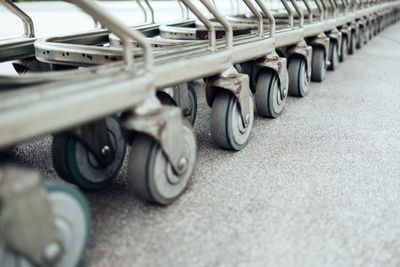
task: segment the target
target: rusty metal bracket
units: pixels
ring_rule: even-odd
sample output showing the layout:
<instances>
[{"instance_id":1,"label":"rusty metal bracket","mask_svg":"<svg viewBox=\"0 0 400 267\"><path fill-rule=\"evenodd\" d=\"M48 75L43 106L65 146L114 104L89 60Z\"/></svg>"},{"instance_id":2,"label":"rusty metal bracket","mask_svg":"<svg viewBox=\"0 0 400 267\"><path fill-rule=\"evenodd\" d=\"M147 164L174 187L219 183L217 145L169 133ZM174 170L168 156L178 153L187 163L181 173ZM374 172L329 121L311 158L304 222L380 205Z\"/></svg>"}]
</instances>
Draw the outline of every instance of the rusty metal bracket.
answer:
<instances>
[{"instance_id":1,"label":"rusty metal bracket","mask_svg":"<svg viewBox=\"0 0 400 267\"><path fill-rule=\"evenodd\" d=\"M338 48L341 43L342 35L341 31L337 30L339 29L335 29L331 31L328 35L328 37L332 40L330 41L331 43L334 39L338 46ZM338 54L340 57L341 53L341 51L339 48L338 50Z\"/></svg>"},{"instance_id":2,"label":"rusty metal bracket","mask_svg":"<svg viewBox=\"0 0 400 267\"><path fill-rule=\"evenodd\" d=\"M4 167L0 169L0 201L1 205L0 214L0 238L5 245L28 259L36 265L43 266L50 266L44 255L46 248L50 245L58 244L60 251L58 258L63 254L63 246L57 231L50 205L46 195L44 184L39 173L35 172L18 169L14 167Z\"/></svg>"},{"instance_id":3,"label":"rusty metal bracket","mask_svg":"<svg viewBox=\"0 0 400 267\"><path fill-rule=\"evenodd\" d=\"M347 42L347 49L349 49L350 45L351 29L348 25L343 25L340 30L342 33L342 37L344 36L346 37L348 41Z\"/></svg>"},{"instance_id":4,"label":"rusty metal bracket","mask_svg":"<svg viewBox=\"0 0 400 267\"><path fill-rule=\"evenodd\" d=\"M326 68L329 64L329 58L328 53L329 55L329 50L330 42L329 37L326 36L325 33L321 33L316 36L316 37L312 39L311 44L313 47L316 46L320 46L324 48L325 52L325 59L326 63L325 66Z\"/></svg>"},{"instance_id":5,"label":"rusty metal bracket","mask_svg":"<svg viewBox=\"0 0 400 267\"><path fill-rule=\"evenodd\" d=\"M311 80L311 72L312 48L311 46L308 46L304 39L295 45L288 48L287 53L286 51L287 58L289 58L294 54L301 56L305 58L307 63L307 82L309 83Z\"/></svg>"},{"instance_id":6,"label":"rusty metal bracket","mask_svg":"<svg viewBox=\"0 0 400 267\"><path fill-rule=\"evenodd\" d=\"M245 74L239 74L237 70L232 66L223 72L219 75L213 77L208 80L206 90L209 91L209 90L222 89L230 91L237 99L239 103L240 107L240 111L244 127L247 127L250 123L250 112L254 111L250 110L249 99L252 98L252 94L250 90L250 85L249 76Z\"/></svg>"},{"instance_id":7,"label":"rusty metal bracket","mask_svg":"<svg viewBox=\"0 0 400 267\"><path fill-rule=\"evenodd\" d=\"M287 62L286 58L280 57L279 56L276 52L273 52L257 62L255 74L255 79L256 81L259 74L259 72L263 69L268 69L273 71L278 75L280 84L279 89L281 93L281 99L283 100L288 96L289 81L287 67Z\"/></svg>"},{"instance_id":8,"label":"rusty metal bracket","mask_svg":"<svg viewBox=\"0 0 400 267\"><path fill-rule=\"evenodd\" d=\"M182 163L184 160L184 149L182 141L183 140L182 123L183 125L181 109L173 106L162 106L155 95L151 97L143 104L144 106L136 109L128 116L121 121L121 125L125 130L143 133L149 135L160 145L168 159L173 169L177 174L181 174L185 172L185 169ZM157 106L157 109L147 109L151 106Z\"/></svg>"}]
</instances>

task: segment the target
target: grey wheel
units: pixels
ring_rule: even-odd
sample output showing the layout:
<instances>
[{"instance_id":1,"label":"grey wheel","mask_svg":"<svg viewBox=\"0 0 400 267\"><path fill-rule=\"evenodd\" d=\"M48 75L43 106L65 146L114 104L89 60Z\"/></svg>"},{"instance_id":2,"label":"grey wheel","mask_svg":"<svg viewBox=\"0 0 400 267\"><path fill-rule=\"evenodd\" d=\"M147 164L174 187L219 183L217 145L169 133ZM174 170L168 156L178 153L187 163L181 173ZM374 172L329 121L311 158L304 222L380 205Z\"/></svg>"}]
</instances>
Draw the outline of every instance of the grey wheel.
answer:
<instances>
[{"instance_id":1,"label":"grey wheel","mask_svg":"<svg viewBox=\"0 0 400 267\"><path fill-rule=\"evenodd\" d=\"M190 108L186 110L182 110L183 117L188 121L190 122L193 127L195 123L197 115L197 98L195 90L192 84L188 83L187 85L188 89L189 104ZM161 91L157 91L156 95L160 101L163 105L177 106L177 102L168 93Z\"/></svg>"},{"instance_id":2,"label":"grey wheel","mask_svg":"<svg viewBox=\"0 0 400 267\"><path fill-rule=\"evenodd\" d=\"M135 136L132 142L132 150L128 165L128 180L134 192L143 199L163 205L168 205L178 198L185 190L192 174L195 162L197 145L196 144L196 139L191 126L187 122L182 125L183 139L180 145L184 145L184 155L185 171L180 175L176 174L159 144L151 137L147 135L139 133Z\"/></svg>"},{"instance_id":3,"label":"grey wheel","mask_svg":"<svg viewBox=\"0 0 400 267\"><path fill-rule=\"evenodd\" d=\"M374 27L372 22L370 25L369 23L368 32L368 36L369 40L371 40L373 36L373 29Z\"/></svg>"},{"instance_id":4,"label":"grey wheel","mask_svg":"<svg viewBox=\"0 0 400 267\"><path fill-rule=\"evenodd\" d=\"M367 25L366 24L364 28L363 26L363 32L362 30L363 34L363 40L364 44L367 44L369 39L369 26Z\"/></svg>"},{"instance_id":5,"label":"grey wheel","mask_svg":"<svg viewBox=\"0 0 400 267\"><path fill-rule=\"evenodd\" d=\"M355 53L357 40L356 39L356 33L354 32L351 33L350 43L349 54L352 55Z\"/></svg>"},{"instance_id":6,"label":"grey wheel","mask_svg":"<svg viewBox=\"0 0 400 267\"><path fill-rule=\"evenodd\" d=\"M58 184L48 184L46 193L52 213L55 226L64 250L56 263L50 266L61 267L80 266L81 261L86 252L90 236L91 222L91 216L84 197L76 190L69 186ZM26 267L37 266L25 257L25 256L15 252L0 242L0 266L14 267L18 267L22 266ZM35 225L30 226L29 231L36 231ZM31 212L35 212L33 209Z\"/></svg>"},{"instance_id":7,"label":"grey wheel","mask_svg":"<svg viewBox=\"0 0 400 267\"><path fill-rule=\"evenodd\" d=\"M312 59L312 80L316 82L322 82L324 78L326 72L326 68L325 53L323 48L321 47L315 47L313 48Z\"/></svg>"},{"instance_id":8,"label":"grey wheel","mask_svg":"<svg viewBox=\"0 0 400 267\"><path fill-rule=\"evenodd\" d=\"M348 42L347 37L343 36L341 46L341 54L339 58L339 61L342 62L347 58L348 54Z\"/></svg>"},{"instance_id":9,"label":"grey wheel","mask_svg":"<svg viewBox=\"0 0 400 267\"><path fill-rule=\"evenodd\" d=\"M211 129L214 142L219 146L223 148L238 151L243 149L247 144L253 124L254 118L254 107L253 100L250 96L249 100L250 112L249 123L247 127L244 127L243 121L240 112L240 106L235 96L230 92L226 90L219 90L217 93L212 106L212 116Z\"/></svg>"},{"instance_id":10,"label":"grey wheel","mask_svg":"<svg viewBox=\"0 0 400 267\"><path fill-rule=\"evenodd\" d=\"M330 47L330 51L329 55L330 64L328 68L328 69L333 71L336 70L337 67L339 63L338 50L338 46L336 42L331 42Z\"/></svg>"},{"instance_id":11,"label":"grey wheel","mask_svg":"<svg viewBox=\"0 0 400 267\"><path fill-rule=\"evenodd\" d=\"M102 166L95 158L91 152L87 150L85 146L80 143L71 133L64 133L58 134L53 137L52 150L52 156L54 168L60 177L68 182L76 184L82 188L92 190L100 189L116 178L122 166L126 151L126 143L120 130L118 118L115 116L106 117L106 123L108 132L113 148L115 155L113 162L106 166Z\"/></svg>"},{"instance_id":12,"label":"grey wheel","mask_svg":"<svg viewBox=\"0 0 400 267\"><path fill-rule=\"evenodd\" d=\"M261 71L258 77L255 96L257 110L260 115L266 117L271 118L275 118L279 116L283 111L286 101L287 97L282 97L281 91L279 87L279 79L278 75L274 72L267 70L263 70L265 71Z\"/></svg>"},{"instance_id":13,"label":"grey wheel","mask_svg":"<svg viewBox=\"0 0 400 267\"><path fill-rule=\"evenodd\" d=\"M302 97L306 96L308 92L308 87L307 72L306 61L304 58L295 56L290 59L288 67L289 79L289 93L291 96Z\"/></svg>"},{"instance_id":14,"label":"grey wheel","mask_svg":"<svg viewBox=\"0 0 400 267\"><path fill-rule=\"evenodd\" d=\"M361 27L360 26L357 37L356 48L358 49L362 48L363 42L364 44L363 39L363 35L362 31L363 31Z\"/></svg>"},{"instance_id":15,"label":"grey wheel","mask_svg":"<svg viewBox=\"0 0 400 267\"><path fill-rule=\"evenodd\" d=\"M78 266L82 259L86 251L90 236L91 218L86 202L82 195L76 190L69 186L57 184L50 184L47 187L49 201L53 214L56 227L63 244L65 250L62 257L56 265L57 267L66 266Z\"/></svg>"}]
</instances>

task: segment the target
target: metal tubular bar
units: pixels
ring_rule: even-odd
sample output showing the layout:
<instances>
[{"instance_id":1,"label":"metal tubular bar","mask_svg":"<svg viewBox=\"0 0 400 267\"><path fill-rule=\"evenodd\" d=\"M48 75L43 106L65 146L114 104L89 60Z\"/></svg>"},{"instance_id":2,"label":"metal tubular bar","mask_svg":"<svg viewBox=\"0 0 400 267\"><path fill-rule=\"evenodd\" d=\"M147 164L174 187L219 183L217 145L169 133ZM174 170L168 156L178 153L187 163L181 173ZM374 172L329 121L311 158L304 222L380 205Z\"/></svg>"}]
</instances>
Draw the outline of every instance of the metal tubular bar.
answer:
<instances>
[{"instance_id":1,"label":"metal tubular bar","mask_svg":"<svg viewBox=\"0 0 400 267\"><path fill-rule=\"evenodd\" d=\"M348 8L348 4L346 0L342 0L343 7L344 11L344 14L347 14Z\"/></svg>"},{"instance_id":2,"label":"metal tubular bar","mask_svg":"<svg viewBox=\"0 0 400 267\"><path fill-rule=\"evenodd\" d=\"M151 23L153 24L155 23L154 10L152 6L151 5L148 0L144 0L146 5L150 12L151 16Z\"/></svg>"},{"instance_id":3,"label":"metal tubular bar","mask_svg":"<svg viewBox=\"0 0 400 267\"><path fill-rule=\"evenodd\" d=\"M140 0L135 0L139 7L142 11L144 15L144 21L147 22L148 20L147 16L147 12L143 5L142 4Z\"/></svg>"},{"instance_id":4,"label":"metal tubular bar","mask_svg":"<svg viewBox=\"0 0 400 267\"><path fill-rule=\"evenodd\" d=\"M276 27L276 22L274 17L269 11L266 7L263 1L264 0L255 0L256 4L257 3L261 10L267 17L271 25L270 33L270 37L275 37Z\"/></svg>"},{"instance_id":5,"label":"metal tubular bar","mask_svg":"<svg viewBox=\"0 0 400 267\"><path fill-rule=\"evenodd\" d=\"M263 17L257 9L250 0L243 0L243 1L253 14L257 19L258 21L258 34L259 36L263 36L264 35L264 31L263 27L264 25L264 21Z\"/></svg>"},{"instance_id":6,"label":"metal tubular bar","mask_svg":"<svg viewBox=\"0 0 400 267\"><path fill-rule=\"evenodd\" d=\"M132 67L134 59L132 49L133 51L133 45L130 41L130 38L134 40L141 46L144 51L144 56L145 66L146 70L151 71L153 67L153 60L152 49L150 45L146 42L145 37L142 33L132 28L128 28L110 16L92 0L65 0L72 3L73 3L95 19L97 20L104 26L117 35L122 41L124 49L124 57L126 65L125 67L128 68Z\"/></svg>"},{"instance_id":7,"label":"metal tubular bar","mask_svg":"<svg viewBox=\"0 0 400 267\"><path fill-rule=\"evenodd\" d=\"M292 29L293 27L293 23L294 19L293 17L293 13L286 0L281 0L281 2L284 6L287 12L288 12L289 25Z\"/></svg>"},{"instance_id":8,"label":"metal tubular bar","mask_svg":"<svg viewBox=\"0 0 400 267\"><path fill-rule=\"evenodd\" d=\"M324 16L325 18L329 18L329 10L327 5L325 1L326 0L320 0L321 5L322 4L324 11Z\"/></svg>"},{"instance_id":9,"label":"metal tubular bar","mask_svg":"<svg viewBox=\"0 0 400 267\"><path fill-rule=\"evenodd\" d=\"M207 8L223 27L225 29L226 45L226 49L230 49L229 50L233 48L233 30L231 25L227 19L217 11L209 1L210 0L200 0L201 3Z\"/></svg>"},{"instance_id":10,"label":"metal tubular bar","mask_svg":"<svg viewBox=\"0 0 400 267\"><path fill-rule=\"evenodd\" d=\"M335 0L329 0L330 3L332 7L333 11L333 17L336 17L337 13L337 6Z\"/></svg>"},{"instance_id":11,"label":"metal tubular bar","mask_svg":"<svg viewBox=\"0 0 400 267\"><path fill-rule=\"evenodd\" d=\"M303 2L305 5L308 12L308 16L309 22L312 22L313 20L313 12L308 2L308 0L303 0Z\"/></svg>"},{"instance_id":12,"label":"metal tubular bar","mask_svg":"<svg viewBox=\"0 0 400 267\"><path fill-rule=\"evenodd\" d=\"M352 0L354 6L354 10L355 12L358 7L358 1L356 0Z\"/></svg>"},{"instance_id":13,"label":"metal tubular bar","mask_svg":"<svg viewBox=\"0 0 400 267\"><path fill-rule=\"evenodd\" d=\"M181 10L181 17L184 19L186 17L185 14L185 8L182 4L180 0L176 0Z\"/></svg>"},{"instance_id":14,"label":"metal tubular bar","mask_svg":"<svg viewBox=\"0 0 400 267\"><path fill-rule=\"evenodd\" d=\"M301 9L298 5L296 1L297 0L290 0L297 13L299 17L299 24L300 28L303 28L304 24L304 15Z\"/></svg>"},{"instance_id":15,"label":"metal tubular bar","mask_svg":"<svg viewBox=\"0 0 400 267\"><path fill-rule=\"evenodd\" d=\"M0 4L15 15L22 20L24 27L24 32L25 36L30 37L35 37L35 34L33 22L31 18L22 10L10 0L0 0Z\"/></svg>"},{"instance_id":16,"label":"metal tubular bar","mask_svg":"<svg viewBox=\"0 0 400 267\"><path fill-rule=\"evenodd\" d=\"M210 20L206 18L190 0L181 0L182 3L204 24L208 31L209 46L209 50L212 51L216 51L216 33L215 28L212 24Z\"/></svg>"},{"instance_id":17,"label":"metal tubular bar","mask_svg":"<svg viewBox=\"0 0 400 267\"><path fill-rule=\"evenodd\" d=\"M320 21L323 21L325 15L325 11L323 7L323 6L319 0L315 0L313 1L317 4L316 5L318 8L320 16L318 17L320 17Z\"/></svg>"}]
</instances>

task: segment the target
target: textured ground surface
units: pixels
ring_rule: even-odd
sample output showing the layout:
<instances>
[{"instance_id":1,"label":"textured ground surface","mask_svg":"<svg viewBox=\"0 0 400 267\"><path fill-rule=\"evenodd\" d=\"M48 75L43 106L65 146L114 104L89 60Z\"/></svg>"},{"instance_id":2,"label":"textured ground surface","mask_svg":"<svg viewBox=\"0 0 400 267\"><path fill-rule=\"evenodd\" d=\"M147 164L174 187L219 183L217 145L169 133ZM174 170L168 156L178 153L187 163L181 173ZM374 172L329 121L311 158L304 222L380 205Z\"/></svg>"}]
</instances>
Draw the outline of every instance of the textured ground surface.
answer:
<instances>
[{"instance_id":1,"label":"textured ground surface","mask_svg":"<svg viewBox=\"0 0 400 267\"><path fill-rule=\"evenodd\" d=\"M132 194L126 182L126 170L108 187L101 192L86 193L93 216L93 233L89 249L84 262L86 266L259 266L400 266L400 260L400 130L400 24L386 30L339 66L337 71L328 73L323 84L313 83L306 99L289 99L284 114L278 119L268 120L257 117L251 138L245 150L237 153L223 151L213 146L210 134L210 111L205 102L202 90L198 90L200 103L198 121L195 128L198 139L198 158L194 174L187 191L177 202L165 208L144 203ZM14 159L26 166L39 168L50 179L57 179L50 160L50 138L45 138L19 145L14 151Z\"/></svg>"}]
</instances>

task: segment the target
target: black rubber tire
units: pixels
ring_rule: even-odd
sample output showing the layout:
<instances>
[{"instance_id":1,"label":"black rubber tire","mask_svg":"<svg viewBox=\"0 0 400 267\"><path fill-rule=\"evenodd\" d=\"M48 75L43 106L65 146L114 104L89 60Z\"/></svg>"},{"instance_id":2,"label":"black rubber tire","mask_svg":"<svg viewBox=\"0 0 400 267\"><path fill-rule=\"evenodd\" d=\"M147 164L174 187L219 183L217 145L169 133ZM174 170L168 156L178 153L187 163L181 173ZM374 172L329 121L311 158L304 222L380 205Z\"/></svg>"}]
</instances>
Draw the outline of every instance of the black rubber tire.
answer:
<instances>
[{"instance_id":1,"label":"black rubber tire","mask_svg":"<svg viewBox=\"0 0 400 267\"><path fill-rule=\"evenodd\" d=\"M187 121L182 125L183 137L182 144L185 150L185 157L188 161L187 168L183 174L179 175L175 174L170 164L159 143L149 136L138 132L132 142L132 151L129 159L128 168L128 181L131 186L133 191L142 199L162 205L167 205L173 202L183 194L191 177L196 159L196 149L197 147L195 135L191 126ZM173 184L170 177L174 177Z\"/></svg>"},{"instance_id":2,"label":"black rubber tire","mask_svg":"<svg viewBox=\"0 0 400 267\"><path fill-rule=\"evenodd\" d=\"M318 46L317 47L313 47L312 60L312 73L311 77L312 81L317 82L322 82L325 76L326 71L326 67L325 52L323 48Z\"/></svg>"},{"instance_id":3,"label":"black rubber tire","mask_svg":"<svg viewBox=\"0 0 400 267\"><path fill-rule=\"evenodd\" d=\"M118 116L110 116L107 123L113 123L115 127L110 126L110 124L108 129L110 137L114 140L115 147L117 150L115 160L110 165L105 167L99 166L93 166L92 163L96 159L92 159L89 153L74 136L67 132L58 134L53 136L52 153L53 165L58 175L67 182L78 185L80 188L88 190L97 190L104 187L114 179L116 178L122 166L126 151L126 143L122 136L122 133L115 126L119 121ZM91 170L86 172L91 174L85 174L84 168ZM83 161L79 160L80 155L84 159Z\"/></svg>"},{"instance_id":4,"label":"black rubber tire","mask_svg":"<svg viewBox=\"0 0 400 267\"><path fill-rule=\"evenodd\" d=\"M347 37L343 36L342 38L341 49L341 53L339 57L339 61L341 62L345 61L345 59L347 58L348 52L347 46L348 48L348 42Z\"/></svg>"},{"instance_id":5,"label":"black rubber tire","mask_svg":"<svg viewBox=\"0 0 400 267\"><path fill-rule=\"evenodd\" d=\"M286 101L286 97L282 99L279 86L279 76L275 72L268 70L264 70L259 73L257 81L255 96L256 105L258 114L264 117L271 118L276 118L282 114L284 105Z\"/></svg>"},{"instance_id":6,"label":"black rubber tire","mask_svg":"<svg viewBox=\"0 0 400 267\"><path fill-rule=\"evenodd\" d=\"M360 27L358 32L356 46L357 49L361 49L364 43L363 38L362 28Z\"/></svg>"},{"instance_id":7,"label":"black rubber tire","mask_svg":"<svg viewBox=\"0 0 400 267\"><path fill-rule=\"evenodd\" d=\"M352 31L350 39L350 43L349 54L352 55L355 53L356 49L356 45L357 41L356 38L356 34L357 33L353 32Z\"/></svg>"},{"instance_id":8,"label":"black rubber tire","mask_svg":"<svg viewBox=\"0 0 400 267\"><path fill-rule=\"evenodd\" d=\"M247 144L252 128L254 120L254 112L253 99L249 98L250 112L250 121L248 126L244 129L240 113L240 106L238 101L232 93L226 90L219 90L217 93L213 102L212 110L211 131L214 142L220 147L225 149L239 151L243 149Z\"/></svg>"},{"instance_id":9,"label":"black rubber tire","mask_svg":"<svg viewBox=\"0 0 400 267\"><path fill-rule=\"evenodd\" d=\"M339 63L338 48L337 42L331 42L330 45L330 51L329 56L330 64L328 68L329 70L333 71L337 69Z\"/></svg>"},{"instance_id":10,"label":"black rubber tire","mask_svg":"<svg viewBox=\"0 0 400 267\"><path fill-rule=\"evenodd\" d=\"M306 96L308 92L307 69L306 65L307 65L306 61L304 58L295 56L296 57L292 57L289 61L288 67L289 81L289 95L299 97L304 97Z\"/></svg>"}]
</instances>

